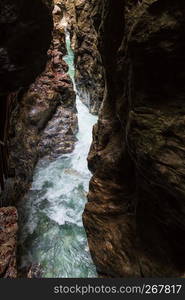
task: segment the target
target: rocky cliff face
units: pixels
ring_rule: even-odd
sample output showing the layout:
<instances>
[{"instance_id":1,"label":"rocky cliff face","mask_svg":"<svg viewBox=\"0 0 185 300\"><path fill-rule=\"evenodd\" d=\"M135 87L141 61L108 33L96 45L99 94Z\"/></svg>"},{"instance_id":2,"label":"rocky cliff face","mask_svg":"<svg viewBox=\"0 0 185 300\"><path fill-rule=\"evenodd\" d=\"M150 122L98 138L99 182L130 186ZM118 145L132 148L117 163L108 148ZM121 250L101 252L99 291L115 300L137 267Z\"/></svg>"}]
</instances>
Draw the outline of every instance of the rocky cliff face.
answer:
<instances>
[{"instance_id":1,"label":"rocky cliff face","mask_svg":"<svg viewBox=\"0 0 185 300\"><path fill-rule=\"evenodd\" d=\"M30 186L35 165L38 159L46 155L50 160L62 154L73 150L77 128L77 123L75 99L75 94L71 80L68 74L68 67L62 57L66 54L64 29L60 25L60 21L62 17L62 11L55 8L53 18L51 14L53 7L52 1L26 1L26 6L24 1L16 1L12 2L7 0L0 4L2 9L0 18L1 22L0 24L5 33L6 39L2 41L2 46L0 56L2 63L0 74L2 81L1 90L2 104L3 110L0 112L5 115L3 124L4 128L2 135L4 142L1 146L4 154L4 148L8 152L7 177L1 197L1 206L15 205L23 196ZM17 213L14 207L0 208L0 277L17 277L16 260L16 249ZM53 30L53 39L51 44L51 34ZM6 132L6 140L3 133ZM54 18L54 31L53 28L53 20Z\"/></svg>"},{"instance_id":2,"label":"rocky cliff face","mask_svg":"<svg viewBox=\"0 0 185 300\"><path fill-rule=\"evenodd\" d=\"M17 211L15 207L3 207L5 208L0 208L0 277L9 278L15 278L17 277L16 264L16 236L18 228L17 221L18 220Z\"/></svg>"},{"instance_id":3,"label":"rocky cliff face","mask_svg":"<svg viewBox=\"0 0 185 300\"><path fill-rule=\"evenodd\" d=\"M10 176L10 170L8 170L7 160L8 146L8 130L12 117L11 113L14 106L19 104L17 96L20 89L27 86L34 81L37 76L43 71L47 60L47 51L50 46L53 23L51 14L52 10L52 1L30 0L26 1L22 0L3 0L0 4L0 79L1 83L0 90L0 154L0 178L1 188L5 188L4 183L4 179ZM16 248L17 244L16 239L17 227L17 212L15 207L10 207L10 201L6 201L6 191L0 195L1 206L0 211L0 277L13 278L17 277L16 260ZM14 130L16 130L16 121L15 126Z\"/></svg>"},{"instance_id":4,"label":"rocky cliff face","mask_svg":"<svg viewBox=\"0 0 185 300\"><path fill-rule=\"evenodd\" d=\"M0 129L0 182L2 189L4 186L4 177L8 178L7 169L7 140L8 124L12 103L15 96L10 94L16 92L20 89L27 86L34 81L37 76L44 70L47 59L47 51L50 46L53 23L51 14L52 8L52 0L44 1L28 0L25 5L25 0L3 0L0 4L0 80L1 84L0 89L0 120L1 124Z\"/></svg>"},{"instance_id":5,"label":"rocky cliff face","mask_svg":"<svg viewBox=\"0 0 185 300\"><path fill-rule=\"evenodd\" d=\"M89 109L92 114L97 114L103 99L104 85L104 75L101 58L100 54L97 47L98 42L97 40L98 36L97 32L99 25L101 21L101 10L102 2L98 0L92 0L94 1L86 0L65 0L67 1L56 0L62 4L65 10L65 16L68 23L68 28L71 34L72 46L74 51L75 57L75 62L76 72L75 76L77 88L79 95L83 102L87 105Z\"/></svg>"},{"instance_id":6,"label":"rocky cliff face","mask_svg":"<svg viewBox=\"0 0 185 300\"><path fill-rule=\"evenodd\" d=\"M65 35L63 29L58 24L58 11L54 18L54 26L53 39L48 54L48 60L45 70L39 75L34 83L26 90L19 93L17 97L19 98L12 112L11 117L9 139L9 150L10 154L9 161L9 167L10 177L7 182L6 202L11 203L16 203L17 199L20 199L28 189L32 180L33 171L38 159L44 156L48 156L48 159L52 159L63 153L69 152L73 150L75 139L75 134L77 130L77 122L75 100L75 93L73 89L73 85L67 73L68 67L62 57L66 54L65 43Z\"/></svg>"},{"instance_id":7,"label":"rocky cliff face","mask_svg":"<svg viewBox=\"0 0 185 300\"><path fill-rule=\"evenodd\" d=\"M166 1L152 0L139 1L133 0L103 0L102 23L99 29L100 49L106 74L106 83L105 96L98 123L94 129L94 138L88 160L93 176L90 184L89 201L86 206L83 218L93 259L100 274L115 277L128 277L132 276L143 277L183 277L185 269L184 251L185 247L184 237L185 201L184 169L185 149L185 112L184 108L185 44L183 37L185 33L185 5L182 1L164 0Z\"/></svg>"},{"instance_id":8,"label":"rocky cliff face","mask_svg":"<svg viewBox=\"0 0 185 300\"><path fill-rule=\"evenodd\" d=\"M0 4L0 61L1 65L0 78L1 83L0 92L2 94L15 90L23 86L26 86L33 82L37 75L43 71L47 60L47 52L51 39L52 25L51 10L52 0L46 1L29 0L25 2L24 0L3 0Z\"/></svg>"}]
</instances>

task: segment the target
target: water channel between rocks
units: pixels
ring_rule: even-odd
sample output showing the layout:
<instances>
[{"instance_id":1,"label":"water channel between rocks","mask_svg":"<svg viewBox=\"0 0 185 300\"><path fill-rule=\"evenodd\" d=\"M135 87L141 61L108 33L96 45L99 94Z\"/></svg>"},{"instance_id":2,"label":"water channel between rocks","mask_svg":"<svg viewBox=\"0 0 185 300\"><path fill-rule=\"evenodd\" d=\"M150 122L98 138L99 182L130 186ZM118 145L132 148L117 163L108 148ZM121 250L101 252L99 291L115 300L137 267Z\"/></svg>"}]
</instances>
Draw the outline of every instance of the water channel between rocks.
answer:
<instances>
[{"instance_id":1,"label":"water channel between rocks","mask_svg":"<svg viewBox=\"0 0 185 300\"><path fill-rule=\"evenodd\" d=\"M25 198L21 201L19 206L20 224L21 258L21 266L23 267L29 264L41 264L43 272L43 277L60 278L80 278L97 277L96 270L91 258L88 247L86 234L82 222L82 214L87 200L86 196L88 189L91 175L87 167L87 157L92 139L92 126L97 122L97 117L90 114L86 106L80 100L77 95L76 102L78 113L78 118L79 130L77 136L78 141L73 152L62 156L51 162L45 159L40 160L37 165L34 174L32 186ZM69 66L69 74L74 83L74 56L70 46L70 40L67 34L66 41L68 53L64 58Z\"/></svg>"}]
</instances>

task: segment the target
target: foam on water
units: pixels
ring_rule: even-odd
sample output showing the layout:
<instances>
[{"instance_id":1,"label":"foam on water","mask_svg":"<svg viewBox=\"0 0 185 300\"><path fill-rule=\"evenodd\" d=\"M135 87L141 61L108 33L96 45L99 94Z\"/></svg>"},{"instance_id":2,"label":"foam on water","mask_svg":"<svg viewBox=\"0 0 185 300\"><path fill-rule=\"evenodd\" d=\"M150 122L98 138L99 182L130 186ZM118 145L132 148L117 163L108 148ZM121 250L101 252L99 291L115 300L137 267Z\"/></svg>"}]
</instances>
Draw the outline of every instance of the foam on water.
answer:
<instances>
[{"instance_id":1,"label":"foam on water","mask_svg":"<svg viewBox=\"0 0 185 300\"><path fill-rule=\"evenodd\" d=\"M21 262L22 267L30 263L38 263L42 265L44 273L43 277L67 277L65 278L74 277L96 277L96 271L91 259L87 243L86 234L82 222L82 215L86 201L86 196L91 175L87 167L87 157L92 139L92 127L98 118L90 114L86 106L80 100L78 96L76 100L78 113L79 131L77 135L78 141L73 152L63 156L51 162L44 159L38 162L34 175L32 187L29 192L20 204L19 213L21 217L20 224L21 231L20 236L21 246L20 244ZM67 44L68 54L65 59L69 66L69 73L74 83L74 74L73 53L70 47L70 40L67 34Z\"/></svg>"}]
</instances>

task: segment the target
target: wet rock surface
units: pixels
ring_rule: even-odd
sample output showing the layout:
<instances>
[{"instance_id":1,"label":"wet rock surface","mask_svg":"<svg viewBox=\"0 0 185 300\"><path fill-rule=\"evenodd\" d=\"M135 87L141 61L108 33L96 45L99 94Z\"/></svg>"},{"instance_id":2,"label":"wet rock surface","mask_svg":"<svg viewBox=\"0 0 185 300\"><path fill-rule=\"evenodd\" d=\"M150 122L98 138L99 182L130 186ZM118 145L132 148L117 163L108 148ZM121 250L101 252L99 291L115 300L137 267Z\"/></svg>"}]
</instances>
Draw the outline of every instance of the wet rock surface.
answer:
<instances>
[{"instance_id":1,"label":"wet rock surface","mask_svg":"<svg viewBox=\"0 0 185 300\"><path fill-rule=\"evenodd\" d=\"M16 246L17 248L16 236L18 228L17 221L18 221L18 217L17 213L16 208L12 207L8 207L6 208L0 208L0 277L9 278L16 278L17 276L16 263Z\"/></svg>"},{"instance_id":2,"label":"wet rock surface","mask_svg":"<svg viewBox=\"0 0 185 300\"><path fill-rule=\"evenodd\" d=\"M100 54L97 47L98 41L98 37L97 30L99 25L101 21L101 16L100 12L101 10L102 2L98 0L89 1L85 0L79 0L75 1L68 0L62 1L64 8L64 14L68 23L68 28L71 35L72 45L75 55L75 66L76 72L75 76L77 89L81 100L87 105L89 109L92 114L98 114L99 109L103 100L104 84L104 75L101 58Z\"/></svg>"},{"instance_id":3,"label":"wet rock surface","mask_svg":"<svg viewBox=\"0 0 185 300\"><path fill-rule=\"evenodd\" d=\"M9 205L19 198L19 189L17 195L14 183L16 179L15 169L8 168L8 156L11 147L8 144L8 138L15 137L15 133L18 132L17 144L19 152L20 147L19 143L22 139L30 141L29 130L27 135L19 131L20 127L19 121L14 119L16 115L17 110L21 111L20 103L23 95L21 89L25 90L36 78L44 69L47 61L47 51L50 45L53 26L52 13L52 0L30 0L26 1L18 0L13 1L9 0L2 0L0 4L0 79L1 83L0 88L0 165L0 236L0 277L13 278L17 278L16 254L18 222L18 218L16 208ZM21 154L16 163L23 160ZM23 176L27 175L26 170L22 169ZM30 162L30 156L27 161ZM9 128L11 132L9 135Z\"/></svg>"},{"instance_id":4,"label":"wet rock surface","mask_svg":"<svg viewBox=\"0 0 185 300\"><path fill-rule=\"evenodd\" d=\"M5 189L5 201L8 203L14 203L23 196L28 189L32 181L32 177L35 166L39 158L47 155L50 160L64 153L72 151L74 147L75 139L75 134L77 130L77 123L75 97L72 81L67 73L68 67L62 57L66 54L65 43L65 35L63 29L57 27L57 23L55 22L54 38L48 53L48 61L45 70L29 88L27 91L21 91L17 96L18 99L12 113L9 137L9 170L10 178L7 183L7 192ZM56 20L54 14L54 20Z\"/></svg>"},{"instance_id":5,"label":"wet rock surface","mask_svg":"<svg viewBox=\"0 0 185 300\"><path fill-rule=\"evenodd\" d=\"M53 39L47 54L51 38L52 23L51 12L53 6L51 1L27 1L27 6L28 11L24 13L24 6L22 1L14 1L13 5L11 1L3 1L2 5L3 9L1 13L6 13L7 20L10 11L12 18L9 18L10 24L10 41L11 39L11 34L16 34L17 25L19 29L19 19L22 26L22 12L28 23L25 24L24 33L28 35L31 46L29 50L30 55L27 56L25 52L29 44L27 44L27 36L21 34L15 37L18 41L12 40L13 45L10 42L10 50L12 57L6 56L2 56L2 71L0 74L3 78L1 87L2 91L3 99L10 98L9 115L7 138L8 162L7 178L4 189L0 196L1 206L17 205L18 201L23 197L31 185L34 169L39 158L47 156L50 161L63 153L72 151L76 140L75 135L78 127L77 123L75 97L72 81L67 73L68 67L62 57L66 54L65 39L65 34L63 29L58 23L62 17L62 11L55 11L53 16L54 22ZM0 277L16 277L15 253L16 237L14 237L11 253L8 248L7 253L2 252L2 268L0 264ZM29 272L28 277L38 276L39 271L35 270L33 265ZM26 31L27 25L30 27L31 17L33 27L31 27L29 32ZM12 11L17 11L18 17L15 13L15 22L14 24ZM17 51L18 58L22 58L20 64L16 58L16 54L13 49ZM15 59L15 67L12 72L10 67ZM32 31L35 28L39 29L33 32L35 36L31 39ZM23 9L19 11L19 3ZM14 215L14 211L10 210L10 214ZM41 6L45 11L39 10ZM11 45L17 48L11 49ZM31 6L30 13L28 7ZM26 46L21 49L21 45ZM9 46L9 39L7 43Z\"/></svg>"},{"instance_id":6,"label":"wet rock surface","mask_svg":"<svg viewBox=\"0 0 185 300\"><path fill-rule=\"evenodd\" d=\"M117 1L105 0L102 16L102 23L99 30L99 45L106 74L106 84L105 99L100 114L98 123L94 129L94 139L89 156L89 167L94 174L90 184L89 201L86 207L83 218L93 259L100 274L104 274L110 277L183 277L185 268L184 254L185 246L184 240L185 230L184 224L185 214L184 167L185 141L184 80L184 51L185 43L182 37L185 32L185 4L181 1L159 1L155 0L141 1Z\"/></svg>"}]
</instances>

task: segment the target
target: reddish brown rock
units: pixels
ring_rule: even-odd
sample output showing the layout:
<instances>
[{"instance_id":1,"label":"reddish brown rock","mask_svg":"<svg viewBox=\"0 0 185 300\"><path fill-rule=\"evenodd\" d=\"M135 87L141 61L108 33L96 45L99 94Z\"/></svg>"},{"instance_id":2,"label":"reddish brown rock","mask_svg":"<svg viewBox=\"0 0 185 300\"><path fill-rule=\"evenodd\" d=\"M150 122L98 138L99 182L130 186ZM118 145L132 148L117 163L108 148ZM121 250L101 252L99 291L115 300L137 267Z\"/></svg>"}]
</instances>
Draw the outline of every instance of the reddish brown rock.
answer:
<instances>
[{"instance_id":1,"label":"reddish brown rock","mask_svg":"<svg viewBox=\"0 0 185 300\"><path fill-rule=\"evenodd\" d=\"M18 228L17 222L18 218L16 208L12 207L8 207L4 208L0 208L0 277L9 278L16 278L17 276L16 263L16 248L17 244L16 240L16 236Z\"/></svg>"},{"instance_id":2,"label":"reddish brown rock","mask_svg":"<svg viewBox=\"0 0 185 300\"><path fill-rule=\"evenodd\" d=\"M51 159L68 151L72 151L75 141L74 135L77 129L77 124L75 98L72 81L67 74L68 68L62 57L66 54L65 39L65 34L58 22L62 16L57 12L54 18L55 27L53 33L53 39L47 56L47 52L51 38L51 31L52 27L51 12L51 1L32 1L33 7L25 13L22 1L14 1L15 5L9 5L11 1L7 0L4 4L8 3L7 9L11 12L12 9L16 8L17 3L22 5L23 11L21 9L20 16L20 22L22 22L22 12L24 15L24 19L28 15L33 17L33 9L35 18L31 28L29 21L30 35L36 26L42 31L42 36L36 29L33 39L30 38L29 32L24 32L28 35L31 45L27 45L27 36L19 34L17 38L20 43L15 42L16 50L24 65L25 74L17 64L14 80L12 80L12 74L10 68L11 62L7 65L5 56L3 56L7 69L3 67L4 77L9 76L6 81L6 85L10 80L13 85L4 88L3 92L12 98L11 104L8 108L9 112L9 130L6 126L6 148L9 155L8 160L7 178L4 190L1 196L2 202L4 206L16 204L24 195L30 187L35 166L39 158L47 155ZM4 277L15 277L15 261L14 240L9 240L6 249L3 243L2 262L2 272ZM44 7L44 12L37 10L36 3L40 6ZM30 51L30 56L25 53L28 46ZM16 58L16 54L12 51L12 59ZM3 123L4 129L6 124L6 117ZM37 39L40 39L36 45L34 44ZM6 115L6 108L2 110ZM15 89L15 93L9 93ZM37 25L39 15L40 21ZM11 23L15 22L10 18ZM15 25L15 35L17 29ZM42 30L44 25L46 30ZM53 133L50 132L55 127ZM31 269L30 273L35 272ZM29 9L30 3L27 4ZM18 21L19 17L15 16ZM39 14L35 14L36 10ZM19 48L23 45L23 49ZM42 48L40 47L43 42Z\"/></svg>"},{"instance_id":3,"label":"reddish brown rock","mask_svg":"<svg viewBox=\"0 0 185 300\"><path fill-rule=\"evenodd\" d=\"M76 71L75 75L77 90L81 99L85 105L87 105L91 113L96 114L98 113L101 104L103 100L104 84L104 75L101 58L97 47L98 41L97 29L101 21L101 1L93 0L94 1L86 0L67 0L63 1L57 0L55 1L62 3L64 8L64 15L68 23L68 28L71 35L72 47L74 51L75 57L75 63Z\"/></svg>"},{"instance_id":4,"label":"reddish brown rock","mask_svg":"<svg viewBox=\"0 0 185 300\"><path fill-rule=\"evenodd\" d=\"M185 33L185 5L183 1L167 1L149 0L141 1L103 0L104 8L102 15L102 23L99 29L100 50L106 74L106 87L104 100L98 123L94 129L94 138L89 157L89 166L94 174L90 184L89 201L86 206L83 218L93 259L100 274L113 277L184 277L185 265L184 255L185 247L184 237L185 201L184 169L185 153L185 109L184 104L185 90L184 86L185 74L185 43L183 37Z\"/></svg>"},{"instance_id":5,"label":"reddish brown rock","mask_svg":"<svg viewBox=\"0 0 185 300\"><path fill-rule=\"evenodd\" d=\"M27 278L31 279L35 278L39 279L37 278L42 278L42 275L43 273L41 265L32 265L29 270L27 274Z\"/></svg>"},{"instance_id":6,"label":"reddish brown rock","mask_svg":"<svg viewBox=\"0 0 185 300\"><path fill-rule=\"evenodd\" d=\"M11 115L11 119L9 137L9 175L10 177L6 184L6 189L4 193L4 201L7 203L14 203L23 196L30 186L34 168L39 158L47 155L51 159L64 153L72 151L76 140L75 136L77 129L77 123L75 97L72 81L67 73L68 67L62 57L66 54L65 43L65 36L63 28L58 27L58 16L54 15L55 27L53 35L53 40L50 48L48 52L48 61L45 70L29 88L25 91L21 91L17 96L17 100L15 100L15 106Z\"/></svg>"},{"instance_id":7,"label":"reddish brown rock","mask_svg":"<svg viewBox=\"0 0 185 300\"><path fill-rule=\"evenodd\" d=\"M20 104L23 94L20 90L29 86L44 69L47 61L47 51L50 44L53 25L52 16L52 0L4 0L0 2L0 97L0 198L1 206L7 206L0 209L0 277L13 278L17 277L16 264L16 243L17 221L17 212L15 208L8 206L18 198L23 188L17 189L14 183L17 179L14 171L8 163L8 156L11 146L8 147L8 139L15 138L15 132L17 132L17 149L20 150L19 142L25 143L28 138L27 146L29 149L31 140L29 128L26 136L24 129L21 135L20 129L22 124L22 116L27 117L21 110ZM23 166L24 158L22 154L16 160L17 166L21 161L20 168ZM27 175L29 178L28 170L18 168L23 176ZM18 122L14 119L18 111L22 113ZM28 162L35 160L28 156ZM12 149L16 152L15 144ZM11 161L12 152L9 157ZM9 135L9 127L11 132ZM25 178L23 177L23 185ZM26 150L23 147L22 151Z\"/></svg>"}]
</instances>

